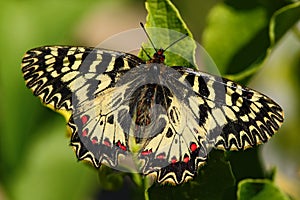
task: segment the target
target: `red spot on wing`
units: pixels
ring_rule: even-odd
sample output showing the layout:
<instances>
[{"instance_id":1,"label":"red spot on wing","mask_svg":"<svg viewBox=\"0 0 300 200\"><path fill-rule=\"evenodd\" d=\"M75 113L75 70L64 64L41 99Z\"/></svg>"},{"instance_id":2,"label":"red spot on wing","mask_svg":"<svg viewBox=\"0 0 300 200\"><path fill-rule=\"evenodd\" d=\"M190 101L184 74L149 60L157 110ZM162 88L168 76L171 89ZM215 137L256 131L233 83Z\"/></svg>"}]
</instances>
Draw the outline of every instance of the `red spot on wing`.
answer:
<instances>
[{"instance_id":1,"label":"red spot on wing","mask_svg":"<svg viewBox=\"0 0 300 200\"><path fill-rule=\"evenodd\" d=\"M110 141L106 138L103 142L104 145L110 147L111 147L111 145Z\"/></svg>"},{"instance_id":2,"label":"red spot on wing","mask_svg":"<svg viewBox=\"0 0 300 200\"><path fill-rule=\"evenodd\" d=\"M152 153L152 149L148 150L146 150L141 152L141 155L146 156Z\"/></svg>"},{"instance_id":3,"label":"red spot on wing","mask_svg":"<svg viewBox=\"0 0 300 200\"><path fill-rule=\"evenodd\" d=\"M119 141L116 143L117 146L124 151L128 150L126 149L128 148Z\"/></svg>"},{"instance_id":4,"label":"red spot on wing","mask_svg":"<svg viewBox=\"0 0 300 200\"><path fill-rule=\"evenodd\" d=\"M89 116L88 115L84 115L81 117L81 121L83 125L86 124L89 119Z\"/></svg>"},{"instance_id":5,"label":"red spot on wing","mask_svg":"<svg viewBox=\"0 0 300 200\"><path fill-rule=\"evenodd\" d=\"M174 156L171 160L171 163L174 164L177 162L176 156L175 158Z\"/></svg>"},{"instance_id":6,"label":"red spot on wing","mask_svg":"<svg viewBox=\"0 0 300 200\"><path fill-rule=\"evenodd\" d=\"M191 143L190 145L190 149L192 152L196 151L197 147L198 146L194 143Z\"/></svg>"},{"instance_id":7,"label":"red spot on wing","mask_svg":"<svg viewBox=\"0 0 300 200\"><path fill-rule=\"evenodd\" d=\"M128 150L127 149L126 146L122 145L119 147L124 151Z\"/></svg>"},{"instance_id":8,"label":"red spot on wing","mask_svg":"<svg viewBox=\"0 0 300 200\"><path fill-rule=\"evenodd\" d=\"M98 141L99 140L95 137L93 137L91 141L92 141L92 144L96 144Z\"/></svg>"},{"instance_id":9,"label":"red spot on wing","mask_svg":"<svg viewBox=\"0 0 300 200\"><path fill-rule=\"evenodd\" d=\"M190 159L188 155L185 155L183 161L183 162L188 163Z\"/></svg>"},{"instance_id":10,"label":"red spot on wing","mask_svg":"<svg viewBox=\"0 0 300 200\"><path fill-rule=\"evenodd\" d=\"M159 159L165 159L165 153L161 153L157 155L156 158Z\"/></svg>"},{"instance_id":11,"label":"red spot on wing","mask_svg":"<svg viewBox=\"0 0 300 200\"><path fill-rule=\"evenodd\" d=\"M85 137L88 135L88 129L84 129L82 132L82 136Z\"/></svg>"}]
</instances>

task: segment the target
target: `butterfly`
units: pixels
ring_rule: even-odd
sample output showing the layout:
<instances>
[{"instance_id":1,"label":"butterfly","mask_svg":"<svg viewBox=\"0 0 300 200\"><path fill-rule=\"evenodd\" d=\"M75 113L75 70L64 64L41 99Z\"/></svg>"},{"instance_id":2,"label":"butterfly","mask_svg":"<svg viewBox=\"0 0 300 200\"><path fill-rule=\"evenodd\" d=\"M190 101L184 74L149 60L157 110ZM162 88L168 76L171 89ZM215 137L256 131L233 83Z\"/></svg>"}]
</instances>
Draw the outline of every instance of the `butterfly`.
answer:
<instances>
[{"instance_id":1,"label":"butterfly","mask_svg":"<svg viewBox=\"0 0 300 200\"><path fill-rule=\"evenodd\" d=\"M147 62L132 54L98 48L69 46L44 46L28 50L22 60L22 71L27 87L31 89L34 95L39 97L45 105L64 115L68 121L67 126L71 134L71 144L78 159L87 161L97 168L103 164L119 170L137 171L144 175L154 177L158 183L169 183L177 185L194 178L199 168L206 162L209 151L213 148L225 150L243 150L268 141L280 127L283 121L283 112L280 106L268 97L254 90L224 78L181 66L165 66L165 49L156 49L154 54Z\"/></svg>"}]
</instances>

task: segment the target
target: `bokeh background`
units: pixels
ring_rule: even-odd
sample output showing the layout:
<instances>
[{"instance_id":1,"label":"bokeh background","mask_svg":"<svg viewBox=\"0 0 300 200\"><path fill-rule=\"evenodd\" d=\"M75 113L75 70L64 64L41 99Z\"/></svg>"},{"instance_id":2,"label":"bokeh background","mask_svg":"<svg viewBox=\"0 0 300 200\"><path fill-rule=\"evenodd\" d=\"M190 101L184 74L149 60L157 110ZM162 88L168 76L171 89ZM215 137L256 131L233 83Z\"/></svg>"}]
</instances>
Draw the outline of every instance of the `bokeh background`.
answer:
<instances>
[{"instance_id":1,"label":"bokeh background","mask_svg":"<svg viewBox=\"0 0 300 200\"><path fill-rule=\"evenodd\" d=\"M27 50L38 46L59 44L72 45L95 46L110 36L129 29L139 27L139 22L145 22L147 13L144 7L144 1L138 0L116 0L112 1L96 0L81 1L77 0L58 0L40 1L36 0L18 1L0 1L0 137L0 200L22 199L106 199L108 193L100 188L97 171L85 164L76 162L76 157L69 144L69 140L66 135L65 118L42 106L40 102L25 86L20 68L21 58ZM300 95L300 39L300 23L288 32L276 45L271 55L264 61L261 70L250 80L249 85L273 98L282 106L285 112L285 123L278 133L262 149L262 160L267 169L276 166L277 172L275 180L282 190L296 199L300 199L300 135L299 131L300 113L299 103ZM208 26L218 5L223 2L219 0L205 1L192 0L188 2L177 0L172 1L176 5L195 38L200 44L208 38ZM243 35L243 30L236 26L236 31ZM253 18L252 21L259 23L259 19ZM129 195L124 191L124 199ZM215 42L222 43L222 39Z\"/></svg>"}]
</instances>

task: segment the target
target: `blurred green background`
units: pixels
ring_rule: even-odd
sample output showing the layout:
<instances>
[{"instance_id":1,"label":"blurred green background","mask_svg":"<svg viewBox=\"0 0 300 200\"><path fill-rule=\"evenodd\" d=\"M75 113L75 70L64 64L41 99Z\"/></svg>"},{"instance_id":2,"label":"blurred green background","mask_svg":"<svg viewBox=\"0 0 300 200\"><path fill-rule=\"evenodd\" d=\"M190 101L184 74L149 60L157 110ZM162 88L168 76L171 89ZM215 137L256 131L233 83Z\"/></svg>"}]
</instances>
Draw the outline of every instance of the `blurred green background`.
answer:
<instances>
[{"instance_id":1,"label":"blurred green background","mask_svg":"<svg viewBox=\"0 0 300 200\"><path fill-rule=\"evenodd\" d=\"M105 199L105 193L99 185L97 171L82 163L76 162L76 157L69 144L69 140L66 136L65 121L63 117L42 106L40 102L25 86L20 68L21 59L25 52L31 48L39 46L59 44L74 45L95 46L110 36L129 29L139 27L139 22L145 22L146 14L143 0L129 0L101 1L89 0L85 1L73 0L57 1L59 0L45 1L29 0L27 1L1 1L0 6L0 59L0 180L0 200L20 199ZM264 165L268 168L277 167L275 182L282 190L296 199L300 199L300 136L298 125L300 121L299 103L300 95L299 79L300 71L300 23L284 35L274 48L271 55L264 61L261 70L250 80L249 85L273 98L282 106L285 112L285 122L279 133L262 147L262 158ZM256 48L254 41L254 49L241 49L241 38L246 40L252 37L260 27L268 24L271 13L265 12L282 7L288 1L253 1L240 7L236 7L232 10L224 9L223 1L187 1L173 0L198 43L205 45L223 74L234 74L238 68L225 68L240 62L233 59L228 63L228 57L235 55L233 51L245 52L249 51L256 52L261 50ZM224 18L224 24L218 22L219 17ZM221 31L215 34L215 27L220 27ZM247 61L247 56L240 53L241 58ZM233 1L225 1L230 5ZM259 8L251 7L258 4ZM245 23L235 19L245 20Z\"/></svg>"}]
</instances>

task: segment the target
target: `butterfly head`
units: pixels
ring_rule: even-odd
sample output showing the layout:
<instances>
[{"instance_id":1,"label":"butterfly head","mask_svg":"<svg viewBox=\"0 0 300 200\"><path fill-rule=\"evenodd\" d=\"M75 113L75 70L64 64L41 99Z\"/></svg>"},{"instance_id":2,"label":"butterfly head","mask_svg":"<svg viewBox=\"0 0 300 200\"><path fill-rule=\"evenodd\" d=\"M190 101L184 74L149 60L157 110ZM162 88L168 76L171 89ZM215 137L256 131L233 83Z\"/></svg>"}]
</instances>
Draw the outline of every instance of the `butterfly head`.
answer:
<instances>
[{"instance_id":1,"label":"butterfly head","mask_svg":"<svg viewBox=\"0 0 300 200\"><path fill-rule=\"evenodd\" d=\"M165 57L164 52L166 51L163 49L158 49L154 54L152 58L149 62L152 63L164 63Z\"/></svg>"},{"instance_id":2,"label":"butterfly head","mask_svg":"<svg viewBox=\"0 0 300 200\"><path fill-rule=\"evenodd\" d=\"M183 39L188 36L188 33L185 34L181 37L172 43L167 47L164 49L161 48L157 50L156 47L151 39L151 38L145 28L143 24L144 23L140 23L140 24L151 44L155 51L155 52L152 58L149 55L143 47L141 47L150 60L149 59L148 63L153 63L164 64L165 58L164 52L175 44L179 41Z\"/></svg>"}]
</instances>

